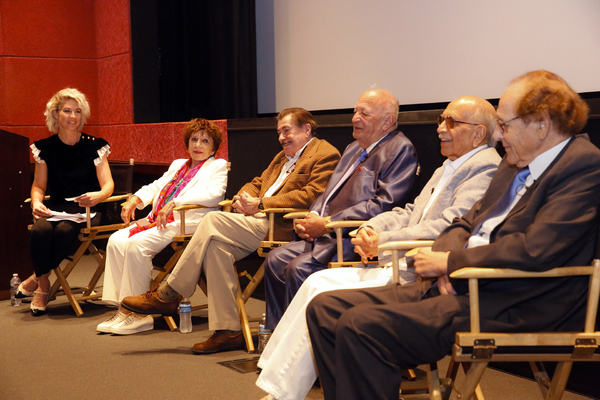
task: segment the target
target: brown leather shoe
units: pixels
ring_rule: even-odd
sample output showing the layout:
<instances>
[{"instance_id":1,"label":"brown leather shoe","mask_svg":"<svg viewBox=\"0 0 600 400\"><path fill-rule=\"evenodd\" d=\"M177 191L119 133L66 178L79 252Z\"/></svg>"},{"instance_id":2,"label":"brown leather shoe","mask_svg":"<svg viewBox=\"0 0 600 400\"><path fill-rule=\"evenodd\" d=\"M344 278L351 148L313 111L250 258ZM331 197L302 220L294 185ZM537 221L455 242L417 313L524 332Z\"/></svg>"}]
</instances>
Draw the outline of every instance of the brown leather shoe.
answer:
<instances>
[{"instance_id":1,"label":"brown leather shoe","mask_svg":"<svg viewBox=\"0 0 600 400\"><path fill-rule=\"evenodd\" d=\"M180 294L177 299L173 301L164 301L159 298L156 288L155 290L150 290L143 294L138 296L129 296L124 298L121 303L124 308L139 314L152 314L173 315L177 313L177 309L182 297Z\"/></svg>"},{"instance_id":2,"label":"brown leather shoe","mask_svg":"<svg viewBox=\"0 0 600 400\"><path fill-rule=\"evenodd\" d=\"M207 341L195 344L192 349L194 354L208 354L231 350L240 349L245 347L245 340L242 332L241 331L236 334L230 335L222 331L215 331Z\"/></svg>"}]
</instances>

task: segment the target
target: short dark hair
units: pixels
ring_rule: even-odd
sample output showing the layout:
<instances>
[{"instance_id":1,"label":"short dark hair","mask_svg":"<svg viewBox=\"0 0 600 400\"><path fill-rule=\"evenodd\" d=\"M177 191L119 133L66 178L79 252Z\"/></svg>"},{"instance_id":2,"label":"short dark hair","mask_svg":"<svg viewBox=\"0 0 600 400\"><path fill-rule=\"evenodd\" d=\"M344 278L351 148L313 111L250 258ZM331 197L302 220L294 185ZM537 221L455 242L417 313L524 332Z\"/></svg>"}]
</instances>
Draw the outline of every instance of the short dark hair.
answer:
<instances>
[{"instance_id":1,"label":"short dark hair","mask_svg":"<svg viewBox=\"0 0 600 400\"><path fill-rule=\"evenodd\" d=\"M184 142L187 150L189 147L189 143L191 136L197 132L201 131L205 132L208 136L212 138L213 142L213 149L216 154L222 141L222 133L219 127L214 123L205 119L201 118L195 118L190 121L184 128Z\"/></svg>"},{"instance_id":2,"label":"short dark hair","mask_svg":"<svg viewBox=\"0 0 600 400\"><path fill-rule=\"evenodd\" d=\"M560 132L567 135L576 135L583 129L587 121L589 107L573 89L562 78L555 74L544 70L538 70L529 72L513 80L510 84L523 83L525 88L525 93L518 103L515 110L518 116L526 123L541 119L539 115L545 112L549 115L550 119Z\"/></svg>"},{"instance_id":3,"label":"short dark hair","mask_svg":"<svg viewBox=\"0 0 600 400\"><path fill-rule=\"evenodd\" d=\"M306 124L309 124L311 128L311 135L315 137L317 136L317 132L318 126L312 114L308 111L302 108L295 107L297 108L288 108L283 110L278 114L277 119L278 122L287 116L292 115L293 122L296 126L300 127Z\"/></svg>"}]
</instances>

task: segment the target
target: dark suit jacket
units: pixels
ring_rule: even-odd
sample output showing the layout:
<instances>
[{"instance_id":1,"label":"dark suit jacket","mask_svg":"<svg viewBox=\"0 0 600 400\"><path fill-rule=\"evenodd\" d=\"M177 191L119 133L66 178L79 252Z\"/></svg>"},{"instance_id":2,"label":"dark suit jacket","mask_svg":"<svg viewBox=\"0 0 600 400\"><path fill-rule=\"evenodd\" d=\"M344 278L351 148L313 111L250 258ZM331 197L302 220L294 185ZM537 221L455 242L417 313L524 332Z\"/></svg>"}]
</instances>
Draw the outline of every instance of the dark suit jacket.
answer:
<instances>
[{"instance_id":1,"label":"dark suit jacket","mask_svg":"<svg viewBox=\"0 0 600 400\"><path fill-rule=\"evenodd\" d=\"M308 145L300 156L292 173L290 173L278 190L270 197L263 199L264 208L308 208L313 201L323 192L335 167L340 159L339 151L325 140L314 138ZM245 191L252 196L261 198L277 179L283 166L288 160L282 150L275 157L268 167L262 174L243 186L238 193ZM290 220L284 220L281 216L277 216L275 222L275 231L274 236L275 240L292 240L292 224Z\"/></svg>"},{"instance_id":2,"label":"dark suit jacket","mask_svg":"<svg viewBox=\"0 0 600 400\"><path fill-rule=\"evenodd\" d=\"M468 249L464 248L473 228L482 222L511 182L517 170L509 166L504 158L483 198L474 205L472 209L442 232L432 247L437 251L450 251L448 262L448 273L464 267L512 268L531 271L541 271L563 266L580 265L590 265L594 252L597 227L598 206L600 199L600 150L585 138L572 138L569 143L540 177L536 180L502 222L492 231L489 245ZM587 297L587 277L570 277L551 279L513 279L480 281L481 330L520 331L546 331L579 329L583 327L582 311ZM452 283L459 294L464 296L467 291L467 281L454 279ZM469 327L468 315L457 316L456 323L461 331Z\"/></svg>"},{"instance_id":3,"label":"dark suit jacket","mask_svg":"<svg viewBox=\"0 0 600 400\"><path fill-rule=\"evenodd\" d=\"M405 203L412 200L417 168L418 164L416 151L408 138L398 131L393 131L384 138L371 150L366 159L329 200L323 216L330 216L332 221L353 220L367 220L383 212L391 210L395 206L404 207ZM330 180L324 193L312 204L310 209L320 213L323 203L340 179L359 156L362 150L356 140L346 148ZM316 239L313 249L313 257L323 264L329 263L336 253L336 240L332 233ZM353 251L353 246L348 238L344 244L344 259L356 259L356 255Z\"/></svg>"}]
</instances>

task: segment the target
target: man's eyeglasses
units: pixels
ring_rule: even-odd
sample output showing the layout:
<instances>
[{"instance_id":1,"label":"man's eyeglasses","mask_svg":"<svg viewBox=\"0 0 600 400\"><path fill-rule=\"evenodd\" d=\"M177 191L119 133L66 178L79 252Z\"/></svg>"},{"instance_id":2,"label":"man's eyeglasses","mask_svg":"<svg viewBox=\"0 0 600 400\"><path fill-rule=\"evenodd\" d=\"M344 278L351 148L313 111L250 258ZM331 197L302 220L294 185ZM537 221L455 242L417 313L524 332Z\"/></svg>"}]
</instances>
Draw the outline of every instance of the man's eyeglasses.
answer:
<instances>
[{"instance_id":1,"label":"man's eyeglasses","mask_svg":"<svg viewBox=\"0 0 600 400\"><path fill-rule=\"evenodd\" d=\"M452 117L451 116L447 116L439 115L437 119L438 126L440 126L445 120L447 129L453 129L455 124L465 124L477 126L478 124L466 122L456 120Z\"/></svg>"},{"instance_id":2,"label":"man's eyeglasses","mask_svg":"<svg viewBox=\"0 0 600 400\"><path fill-rule=\"evenodd\" d=\"M517 116L505 122L503 122L499 119L497 119L497 124L503 135L505 133L508 128L508 124L513 121L520 118L521 117Z\"/></svg>"}]
</instances>

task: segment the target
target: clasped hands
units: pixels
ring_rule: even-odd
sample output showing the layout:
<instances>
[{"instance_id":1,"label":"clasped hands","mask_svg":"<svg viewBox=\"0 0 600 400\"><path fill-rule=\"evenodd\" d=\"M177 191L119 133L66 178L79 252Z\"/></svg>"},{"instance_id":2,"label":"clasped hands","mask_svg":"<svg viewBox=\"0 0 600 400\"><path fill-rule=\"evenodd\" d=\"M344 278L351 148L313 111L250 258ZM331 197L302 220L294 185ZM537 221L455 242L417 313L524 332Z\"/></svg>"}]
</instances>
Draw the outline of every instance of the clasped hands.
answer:
<instances>
[{"instance_id":1,"label":"clasped hands","mask_svg":"<svg viewBox=\"0 0 600 400\"><path fill-rule=\"evenodd\" d=\"M416 274L427 279L433 279L437 278L437 283L441 294L451 294L456 295L456 292L452 286L447 273L448 260L449 252L435 252L428 248L422 248L413 256L415 269ZM360 229L356 237L351 240L355 247L354 251L361 256L362 263L366 263L378 254L378 240L379 234L374 231L371 227L367 226Z\"/></svg>"},{"instance_id":2,"label":"clasped hands","mask_svg":"<svg viewBox=\"0 0 600 400\"><path fill-rule=\"evenodd\" d=\"M316 238L321 236L327 233L327 229L324 225L328 222L328 218L322 217L315 213L308 213L305 218L296 220L295 227L296 234L301 238L308 241L312 242Z\"/></svg>"},{"instance_id":3,"label":"clasped hands","mask_svg":"<svg viewBox=\"0 0 600 400\"><path fill-rule=\"evenodd\" d=\"M254 215L260 211L258 207L260 203L260 199L256 197L250 196L247 192L243 191L240 195L233 196L232 202L232 206L238 213L242 213L246 216Z\"/></svg>"}]
</instances>

